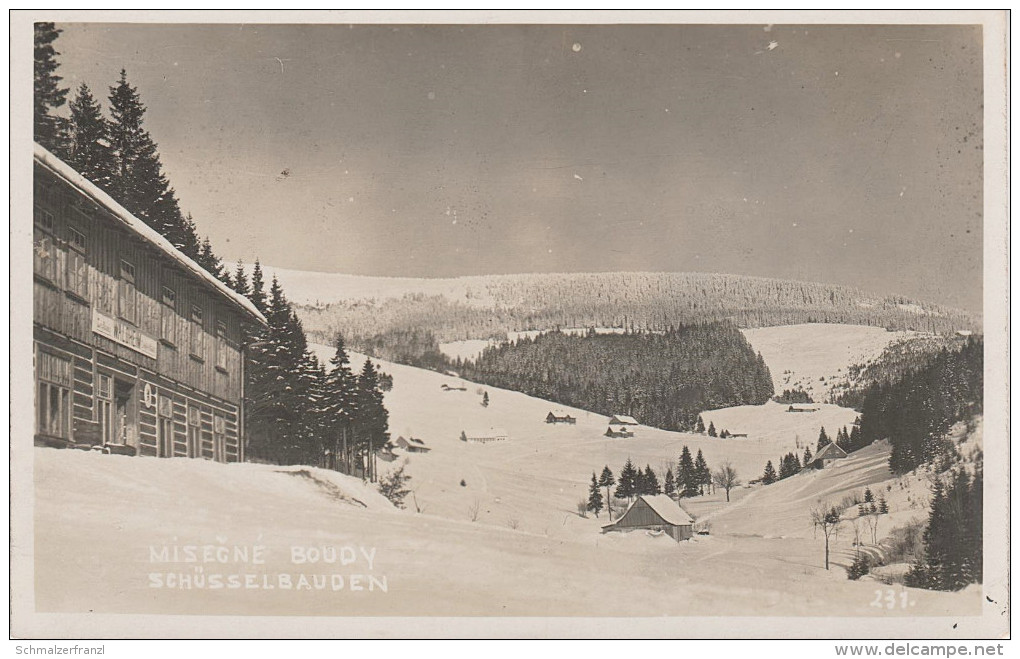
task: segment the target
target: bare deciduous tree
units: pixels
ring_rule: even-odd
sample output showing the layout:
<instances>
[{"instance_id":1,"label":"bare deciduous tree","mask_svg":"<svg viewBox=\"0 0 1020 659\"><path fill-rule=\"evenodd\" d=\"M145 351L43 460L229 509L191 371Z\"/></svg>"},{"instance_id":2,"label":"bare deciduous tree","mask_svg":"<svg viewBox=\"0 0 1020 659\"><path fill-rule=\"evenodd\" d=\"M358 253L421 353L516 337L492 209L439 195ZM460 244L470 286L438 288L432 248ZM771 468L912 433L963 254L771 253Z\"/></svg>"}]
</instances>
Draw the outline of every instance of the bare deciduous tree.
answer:
<instances>
[{"instance_id":1,"label":"bare deciduous tree","mask_svg":"<svg viewBox=\"0 0 1020 659\"><path fill-rule=\"evenodd\" d=\"M480 509L480 499L475 498L473 502L469 508L469 513L471 521L473 522L477 521L479 515Z\"/></svg>"},{"instance_id":2,"label":"bare deciduous tree","mask_svg":"<svg viewBox=\"0 0 1020 659\"><path fill-rule=\"evenodd\" d=\"M812 510L811 515L812 523L816 529L820 528L824 534L825 540L825 569L829 570L830 538L836 534L842 522L842 511L835 507L830 507L826 504L822 504L819 508Z\"/></svg>"},{"instance_id":3,"label":"bare deciduous tree","mask_svg":"<svg viewBox=\"0 0 1020 659\"><path fill-rule=\"evenodd\" d=\"M718 469L713 473L712 478L715 485L724 489L726 493L727 502L730 502L730 490L735 487L739 486L741 482L735 469L730 462L726 462Z\"/></svg>"}]
</instances>

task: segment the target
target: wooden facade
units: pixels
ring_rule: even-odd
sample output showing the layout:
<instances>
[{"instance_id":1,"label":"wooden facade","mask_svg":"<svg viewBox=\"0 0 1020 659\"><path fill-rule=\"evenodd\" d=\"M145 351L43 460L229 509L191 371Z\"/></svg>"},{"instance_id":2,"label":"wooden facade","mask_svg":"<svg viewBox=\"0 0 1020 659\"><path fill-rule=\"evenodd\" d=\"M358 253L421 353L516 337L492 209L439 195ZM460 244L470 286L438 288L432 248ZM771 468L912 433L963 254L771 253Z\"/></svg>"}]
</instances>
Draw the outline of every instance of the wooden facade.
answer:
<instances>
[{"instance_id":1,"label":"wooden facade","mask_svg":"<svg viewBox=\"0 0 1020 659\"><path fill-rule=\"evenodd\" d=\"M603 527L602 532L619 531L626 532L639 529L664 531L677 542L690 539L693 535L693 519L674 501L666 495L643 495L638 497L617 522Z\"/></svg>"},{"instance_id":2,"label":"wooden facade","mask_svg":"<svg viewBox=\"0 0 1020 659\"><path fill-rule=\"evenodd\" d=\"M215 280L89 182L37 145L34 176L33 242L34 260L33 303L36 404L35 442L40 445L94 447L113 452L164 457L202 457L224 462L243 460L242 422L243 372L242 324L266 321L247 301Z\"/></svg>"}]
</instances>

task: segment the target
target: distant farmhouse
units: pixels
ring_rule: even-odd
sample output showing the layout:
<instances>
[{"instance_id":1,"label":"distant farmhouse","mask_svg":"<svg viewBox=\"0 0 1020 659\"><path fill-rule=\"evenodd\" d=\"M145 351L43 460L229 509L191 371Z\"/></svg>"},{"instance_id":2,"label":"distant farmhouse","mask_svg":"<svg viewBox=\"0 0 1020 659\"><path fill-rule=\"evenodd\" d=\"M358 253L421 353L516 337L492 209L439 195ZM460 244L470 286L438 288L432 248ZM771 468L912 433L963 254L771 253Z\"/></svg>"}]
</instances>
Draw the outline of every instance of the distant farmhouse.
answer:
<instances>
[{"instance_id":1,"label":"distant farmhouse","mask_svg":"<svg viewBox=\"0 0 1020 659\"><path fill-rule=\"evenodd\" d=\"M808 405L802 404L790 404L787 410L788 413L806 413L817 412L819 408Z\"/></svg>"},{"instance_id":2,"label":"distant farmhouse","mask_svg":"<svg viewBox=\"0 0 1020 659\"><path fill-rule=\"evenodd\" d=\"M549 412L546 418L546 423L551 424L561 423L572 424L576 424L576 418L560 410L554 410Z\"/></svg>"},{"instance_id":3,"label":"distant farmhouse","mask_svg":"<svg viewBox=\"0 0 1020 659\"><path fill-rule=\"evenodd\" d=\"M810 465L815 468L820 469L824 468L834 461L848 457L848 453L833 442L826 445L815 454Z\"/></svg>"},{"instance_id":4,"label":"distant farmhouse","mask_svg":"<svg viewBox=\"0 0 1020 659\"><path fill-rule=\"evenodd\" d=\"M506 441L509 437L507 432L500 428L491 428L472 432L462 432L461 437L462 440L470 443L485 443L501 441Z\"/></svg>"},{"instance_id":5,"label":"distant farmhouse","mask_svg":"<svg viewBox=\"0 0 1020 659\"><path fill-rule=\"evenodd\" d=\"M623 426L619 426L616 430L611 426L607 428L607 430L604 436L612 438L628 438L634 436L634 432Z\"/></svg>"},{"instance_id":6,"label":"distant farmhouse","mask_svg":"<svg viewBox=\"0 0 1020 659\"><path fill-rule=\"evenodd\" d=\"M607 525L602 528L603 533L614 531L629 532L637 529L656 530L664 531L677 542L690 539L694 534L693 527L694 521L689 514L667 495L641 495L614 524Z\"/></svg>"},{"instance_id":7,"label":"distant farmhouse","mask_svg":"<svg viewBox=\"0 0 1020 659\"><path fill-rule=\"evenodd\" d=\"M445 383L440 386L443 391L467 391L466 386L452 386Z\"/></svg>"},{"instance_id":8,"label":"distant farmhouse","mask_svg":"<svg viewBox=\"0 0 1020 659\"><path fill-rule=\"evenodd\" d=\"M406 438L406 439L401 435L396 441L396 446L404 450L409 453L426 453L431 450L421 439L412 437Z\"/></svg>"},{"instance_id":9,"label":"distant farmhouse","mask_svg":"<svg viewBox=\"0 0 1020 659\"><path fill-rule=\"evenodd\" d=\"M609 423L611 425L639 425L637 421L631 416L623 415L615 415L610 418Z\"/></svg>"}]
</instances>

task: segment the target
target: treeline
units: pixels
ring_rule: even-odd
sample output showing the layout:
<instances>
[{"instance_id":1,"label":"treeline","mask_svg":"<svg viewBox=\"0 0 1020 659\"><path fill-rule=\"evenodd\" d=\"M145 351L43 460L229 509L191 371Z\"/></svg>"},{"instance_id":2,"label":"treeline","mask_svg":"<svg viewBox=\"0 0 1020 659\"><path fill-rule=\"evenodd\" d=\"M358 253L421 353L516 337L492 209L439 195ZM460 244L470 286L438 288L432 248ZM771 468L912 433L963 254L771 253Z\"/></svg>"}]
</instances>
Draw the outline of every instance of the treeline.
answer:
<instances>
[{"instance_id":1,"label":"treeline","mask_svg":"<svg viewBox=\"0 0 1020 659\"><path fill-rule=\"evenodd\" d=\"M438 343L433 333L425 329L413 327L409 328L393 328L367 338L361 337L357 344L358 349L369 356L388 361L417 367L441 371L449 365L449 360L440 352Z\"/></svg>"},{"instance_id":2,"label":"treeline","mask_svg":"<svg viewBox=\"0 0 1020 659\"><path fill-rule=\"evenodd\" d=\"M983 411L983 338L970 336L958 350L943 349L933 356L927 365L903 374L898 380L872 385L865 391L860 409L860 445L865 446L877 440L888 438L892 444L890 467L894 473L902 474L943 457L953 449L946 436L953 423L971 419Z\"/></svg>"},{"instance_id":3,"label":"treeline","mask_svg":"<svg viewBox=\"0 0 1020 659\"><path fill-rule=\"evenodd\" d=\"M284 464L297 463L324 466L374 477L373 450L388 443L388 414L383 404L383 390L391 380L368 360L359 374L352 373L342 338L335 339L336 354L327 369L309 350L303 326L275 276L267 292L260 264L256 262L249 278L240 262L233 276L224 268L207 238L199 242L191 215L184 215L169 180L165 176L155 141L144 127L145 108L136 89L129 84L124 69L109 93L110 118L106 118L88 86L82 82L70 104L70 117L61 117L55 112L66 103L67 89L61 89L55 42L61 31L52 23L35 23L34 140L69 164L217 278L248 299L268 320L268 328L246 328L242 341L246 349L244 401L245 405L246 455L252 459Z\"/></svg>"},{"instance_id":4,"label":"treeline","mask_svg":"<svg viewBox=\"0 0 1020 659\"><path fill-rule=\"evenodd\" d=\"M372 361L367 359L359 374L353 373L342 335L336 335L333 344L335 352L327 367L310 350L301 323L275 277L266 296L260 265L256 260L250 280L240 266L234 277L235 290L249 298L268 320L268 328L252 330L246 338L247 348L245 399L247 454L250 458L280 464L310 464L376 478L374 452L389 443L388 412L382 402L388 376L377 371Z\"/></svg>"},{"instance_id":5,"label":"treeline","mask_svg":"<svg viewBox=\"0 0 1020 659\"><path fill-rule=\"evenodd\" d=\"M675 499L690 497L701 496L710 490L713 484L713 475L700 449L697 453L697 457L692 459L689 449L685 444L682 449L675 474L672 465L667 468L661 484L657 475L649 464L644 469L636 468L629 457L621 469L617 478L607 464L598 477L593 471L587 500L583 508L598 515L604 507L608 507L611 496L617 499L631 501L639 496L665 494ZM605 489L605 498L601 495Z\"/></svg>"},{"instance_id":6,"label":"treeline","mask_svg":"<svg viewBox=\"0 0 1020 659\"><path fill-rule=\"evenodd\" d=\"M614 327L637 330L658 331L676 325L728 320L741 327L758 327L804 323L832 323L855 324L938 333L977 328L977 321L964 311L917 303L898 296L880 298L853 288L823 284L731 275L696 273L575 273L557 274L499 275L452 280L449 295L409 293L401 298L341 301L323 305L302 307L298 310L310 331L328 336L339 328L347 328L353 342L391 328L418 327L432 331L440 342L473 339L504 338L510 332L559 327Z\"/></svg>"},{"instance_id":7,"label":"treeline","mask_svg":"<svg viewBox=\"0 0 1020 659\"><path fill-rule=\"evenodd\" d=\"M717 322L671 328L660 334L639 332L574 335L554 332L486 348L475 362L458 363L460 376L479 383L511 390L604 415L625 414L635 416L641 423L669 430L694 431L701 410L766 402L774 393L771 377L762 357L754 352L740 331L729 322Z\"/></svg>"}]
</instances>

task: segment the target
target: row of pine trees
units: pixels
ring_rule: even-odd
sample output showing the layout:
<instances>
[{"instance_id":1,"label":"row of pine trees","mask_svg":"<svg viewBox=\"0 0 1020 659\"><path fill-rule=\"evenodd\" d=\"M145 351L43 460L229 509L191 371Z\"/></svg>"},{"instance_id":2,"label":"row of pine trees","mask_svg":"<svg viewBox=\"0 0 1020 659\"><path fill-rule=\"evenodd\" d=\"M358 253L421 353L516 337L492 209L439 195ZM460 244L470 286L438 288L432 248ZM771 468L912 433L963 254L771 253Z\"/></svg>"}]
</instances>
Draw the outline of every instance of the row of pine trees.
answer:
<instances>
[{"instance_id":1,"label":"row of pine trees","mask_svg":"<svg viewBox=\"0 0 1020 659\"><path fill-rule=\"evenodd\" d=\"M587 502L587 510L597 516L611 502L611 496L618 499L630 501L639 496L665 494L673 498L695 497L706 494L712 486L712 474L700 448L693 460L689 448L685 445L682 449L675 474L672 466L668 466L661 485L657 474L649 464L644 469L636 468L629 457L620 471L618 479L606 464L598 477L593 471ZM601 493L605 489L605 498Z\"/></svg>"},{"instance_id":2,"label":"row of pine trees","mask_svg":"<svg viewBox=\"0 0 1020 659\"><path fill-rule=\"evenodd\" d=\"M175 192L165 174L156 143L143 124L146 109L123 69L108 95L109 117L86 84L82 82L69 104L69 117L57 113L66 103L69 90L61 87L55 43L61 31L52 23L35 23L34 139L112 197L133 214L170 241L172 245L250 301L268 319L268 328L248 329L243 341L246 347L245 398L246 455L251 459L284 464L311 464L374 476L372 454L389 442L388 414L383 403L383 389L390 380L368 359L359 373L353 373L342 336L337 334L333 346L335 353L327 368L309 349L302 323L275 276L268 289L258 260L249 276L240 262L232 275L215 254L208 238L199 242L193 217L183 214Z\"/></svg>"}]
</instances>

